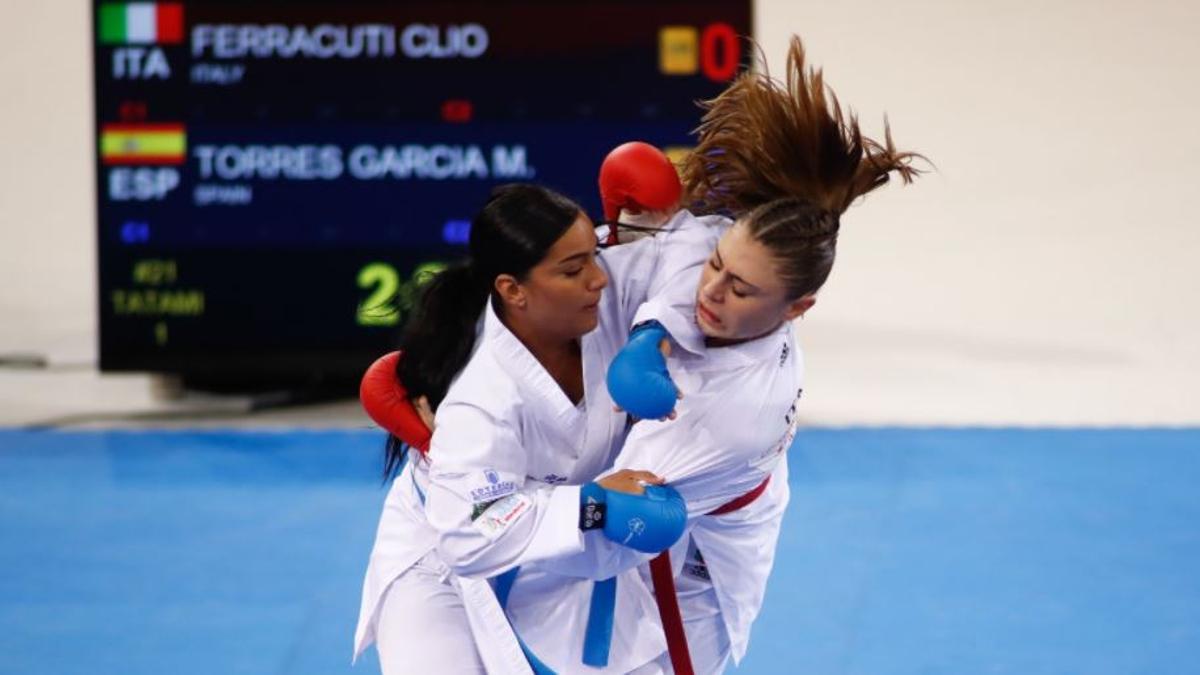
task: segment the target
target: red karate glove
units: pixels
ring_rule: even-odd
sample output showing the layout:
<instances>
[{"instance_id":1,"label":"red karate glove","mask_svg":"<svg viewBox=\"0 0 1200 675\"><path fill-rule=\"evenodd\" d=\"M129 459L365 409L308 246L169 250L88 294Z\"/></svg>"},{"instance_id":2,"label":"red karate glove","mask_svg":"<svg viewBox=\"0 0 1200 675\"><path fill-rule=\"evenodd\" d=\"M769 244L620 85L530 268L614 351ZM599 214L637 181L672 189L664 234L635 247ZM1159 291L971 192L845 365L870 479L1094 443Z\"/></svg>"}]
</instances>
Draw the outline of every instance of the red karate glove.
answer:
<instances>
[{"instance_id":1,"label":"red karate glove","mask_svg":"<svg viewBox=\"0 0 1200 675\"><path fill-rule=\"evenodd\" d=\"M409 397L405 385L397 378L397 366L403 352L396 351L379 358L365 372L360 385L360 402L370 418L387 431L424 454L428 452L432 431L421 418Z\"/></svg>"},{"instance_id":2,"label":"red karate glove","mask_svg":"<svg viewBox=\"0 0 1200 675\"><path fill-rule=\"evenodd\" d=\"M664 153L654 146L644 142L635 141L622 144L609 153L602 164L599 175L599 184L605 219L610 223L615 223L622 208L637 211L651 210L660 211L673 210L678 204L682 191L681 183L676 169Z\"/></svg>"}]
</instances>

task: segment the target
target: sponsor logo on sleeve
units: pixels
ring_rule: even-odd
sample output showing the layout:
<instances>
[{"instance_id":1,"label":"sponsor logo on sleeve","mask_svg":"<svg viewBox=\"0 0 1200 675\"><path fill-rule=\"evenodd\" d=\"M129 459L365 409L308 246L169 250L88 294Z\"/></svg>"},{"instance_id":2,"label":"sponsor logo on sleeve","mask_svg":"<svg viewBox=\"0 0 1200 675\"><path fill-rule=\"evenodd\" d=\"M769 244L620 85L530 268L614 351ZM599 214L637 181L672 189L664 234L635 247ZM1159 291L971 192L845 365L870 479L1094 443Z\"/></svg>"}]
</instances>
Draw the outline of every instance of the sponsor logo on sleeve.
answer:
<instances>
[{"instance_id":1,"label":"sponsor logo on sleeve","mask_svg":"<svg viewBox=\"0 0 1200 675\"><path fill-rule=\"evenodd\" d=\"M477 503L494 501L518 491L516 483L511 481L501 481L498 472L490 468L483 471L487 484L469 491L473 502Z\"/></svg>"},{"instance_id":2,"label":"sponsor logo on sleeve","mask_svg":"<svg viewBox=\"0 0 1200 675\"><path fill-rule=\"evenodd\" d=\"M474 518L473 525L477 530L489 537L496 537L502 533L531 511L532 499L521 493L514 493L495 501Z\"/></svg>"},{"instance_id":3,"label":"sponsor logo on sleeve","mask_svg":"<svg viewBox=\"0 0 1200 675\"><path fill-rule=\"evenodd\" d=\"M483 502L475 503L472 508L471 517L471 521L477 520L488 508L499 500L492 500Z\"/></svg>"}]
</instances>

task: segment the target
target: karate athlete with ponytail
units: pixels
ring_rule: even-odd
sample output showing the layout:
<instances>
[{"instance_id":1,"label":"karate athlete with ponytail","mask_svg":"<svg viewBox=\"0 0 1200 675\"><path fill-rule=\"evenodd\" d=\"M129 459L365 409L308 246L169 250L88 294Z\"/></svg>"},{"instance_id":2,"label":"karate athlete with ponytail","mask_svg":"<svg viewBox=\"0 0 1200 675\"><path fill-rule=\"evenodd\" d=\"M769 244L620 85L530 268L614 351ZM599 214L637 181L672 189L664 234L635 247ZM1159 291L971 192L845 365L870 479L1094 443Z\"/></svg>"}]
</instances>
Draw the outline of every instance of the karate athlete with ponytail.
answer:
<instances>
[{"instance_id":1,"label":"karate athlete with ponytail","mask_svg":"<svg viewBox=\"0 0 1200 675\"><path fill-rule=\"evenodd\" d=\"M407 353L395 366L413 398L425 397L438 418L427 452L391 447L390 468L400 470L387 497L365 582L355 654L376 640L384 672L521 672L553 670L598 673L662 672L658 660L666 648L651 594L635 569L603 583L555 574L550 563L586 551L585 542L601 538L644 552L662 551L679 538L687 514L681 499L651 474L630 470L592 481L610 467L626 431L625 414L615 412L604 383L606 367L625 341L634 312L646 298L675 283L672 270L694 268L694 259L676 265L668 253L676 240L710 236L703 221L597 255L594 226L574 203L542 187L520 185L499 188L473 222L469 246L471 262L436 275L425 289L402 343ZM511 629L502 607L512 588L522 596L553 596L552 612ZM410 425L420 418L411 406L404 411Z\"/></svg>"},{"instance_id":2,"label":"karate athlete with ponytail","mask_svg":"<svg viewBox=\"0 0 1200 675\"><path fill-rule=\"evenodd\" d=\"M738 662L747 650L750 628L761 607L788 496L785 452L793 440L802 381L801 355L789 324L811 309L833 266L842 213L858 198L887 182L892 171L909 183L917 174L910 164L917 155L895 151L888 133L883 144L862 136L855 118L846 119L819 71L806 72L800 39L792 38L786 85L761 74L745 73L719 97L707 103L698 143L685 168L685 191L696 210L737 215L691 280L651 299L637 314L633 335L610 369L608 380L615 401L646 419L633 426L613 470L635 467L653 472L675 488L689 505L689 533L667 554L651 563L656 592L662 597L674 577L680 610L663 609L675 673L720 673L731 657ZM588 572L599 577L617 573L645 557L596 541L613 556ZM668 338L674 347L664 360L658 344ZM692 216L685 211L667 222L669 228ZM674 407L674 420L655 420ZM684 394L676 408L675 385Z\"/></svg>"}]
</instances>

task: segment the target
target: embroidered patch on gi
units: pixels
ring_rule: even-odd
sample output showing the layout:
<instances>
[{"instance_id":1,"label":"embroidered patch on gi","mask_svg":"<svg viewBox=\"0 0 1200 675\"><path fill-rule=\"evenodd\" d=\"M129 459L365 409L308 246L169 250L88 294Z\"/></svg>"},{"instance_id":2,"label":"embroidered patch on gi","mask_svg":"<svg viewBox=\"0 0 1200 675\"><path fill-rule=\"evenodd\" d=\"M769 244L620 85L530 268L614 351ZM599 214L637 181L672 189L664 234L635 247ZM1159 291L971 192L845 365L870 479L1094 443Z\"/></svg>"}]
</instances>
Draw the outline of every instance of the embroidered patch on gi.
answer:
<instances>
[{"instance_id":1,"label":"embroidered patch on gi","mask_svg":"<svg viewBox=\"0 0 1200 675\"><path fill-rule=\"evenodd\" d=\"M499 500L488 501L475 503L472 508L471 519L473 521L479 518L479 516L491 506Z\"/></svg>"},{"instance_id":2,"label":"embroidered patch on gi","mask_svg":"<svg viewBox=\"0 0 1200 675\"><path fill-rule=\"evenodd\" d=\"M496 537L530 512L533 499L521 493L514 493L495 501L485 509L474 519L473 526L479 531L490 538Z\"/></svg>"},{"instance_id":3,"label":"embroidered patch on gi","mask_svg":"<svg viewBox=\"0 0 1200 675\"><path fill-rule=\"evenodd\" d=\"M517 484L511 481L501 481L497 472L489 468L483 472L488 484L484 486L470 490L470 496L473 502L477 503L494 501L517 491Z\"/></svg>"},{"instance_id":4,"label":"embroidered patch on gi","mask_svg":"<svg viewBox=\"0 0 1200 675\"><path fill-rule=\"evenodd\" d=\"M565 476L563 476L552 473L542 476L526 475L526 483L543 483L549 485L559 485L565 483L569 479Z\"/></svg>"},{"instance_id":5,"label":"embroidered patch on gi","mask_svg":"<svg viewBox=\"0 0 1200 675\"><path fill-rule=\"evenodd\" d=\"M695 578L707 581L712 581L707 566L699 549L695 547L694 541L689 546L688 554L683 566L683 572Z\"/></svg>"}]
</instances>

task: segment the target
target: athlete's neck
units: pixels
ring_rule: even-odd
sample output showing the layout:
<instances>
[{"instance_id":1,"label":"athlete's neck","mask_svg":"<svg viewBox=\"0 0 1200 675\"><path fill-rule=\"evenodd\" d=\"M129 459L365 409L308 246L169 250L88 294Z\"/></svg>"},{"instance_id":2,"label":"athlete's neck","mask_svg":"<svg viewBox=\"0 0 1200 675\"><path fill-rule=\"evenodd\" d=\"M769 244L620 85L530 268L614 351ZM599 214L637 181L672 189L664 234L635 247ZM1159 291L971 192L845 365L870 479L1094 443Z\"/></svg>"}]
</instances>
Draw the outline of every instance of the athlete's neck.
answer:
<instances>
[{"instance_id":1,"label":"athlete's neck","mask_svg":"<svg viewBox=\"0 0 1200 675\"><path fill-rule=\"evenodd\" d=\"M501 317L501 320L522 343L555 381L573 404L578 404L584 395L581 351L579 339L575 338L567 339L550 335L525 321Z\"/></svg>"},{"instance_id":2,"label":"athlete's neck","mask_svg":"<svg viewBox=\"0 0 1200 675\"><path fill-rule=\"evenodd\" d=\"M705 336L705 342L706 347L714 348L732 346L745 343L765 337L772 334L777 331L782 324L782 322L769 330L755 336L744 338L737 338L737 339L713 337Z\"/></svg>"}]
</instances>

